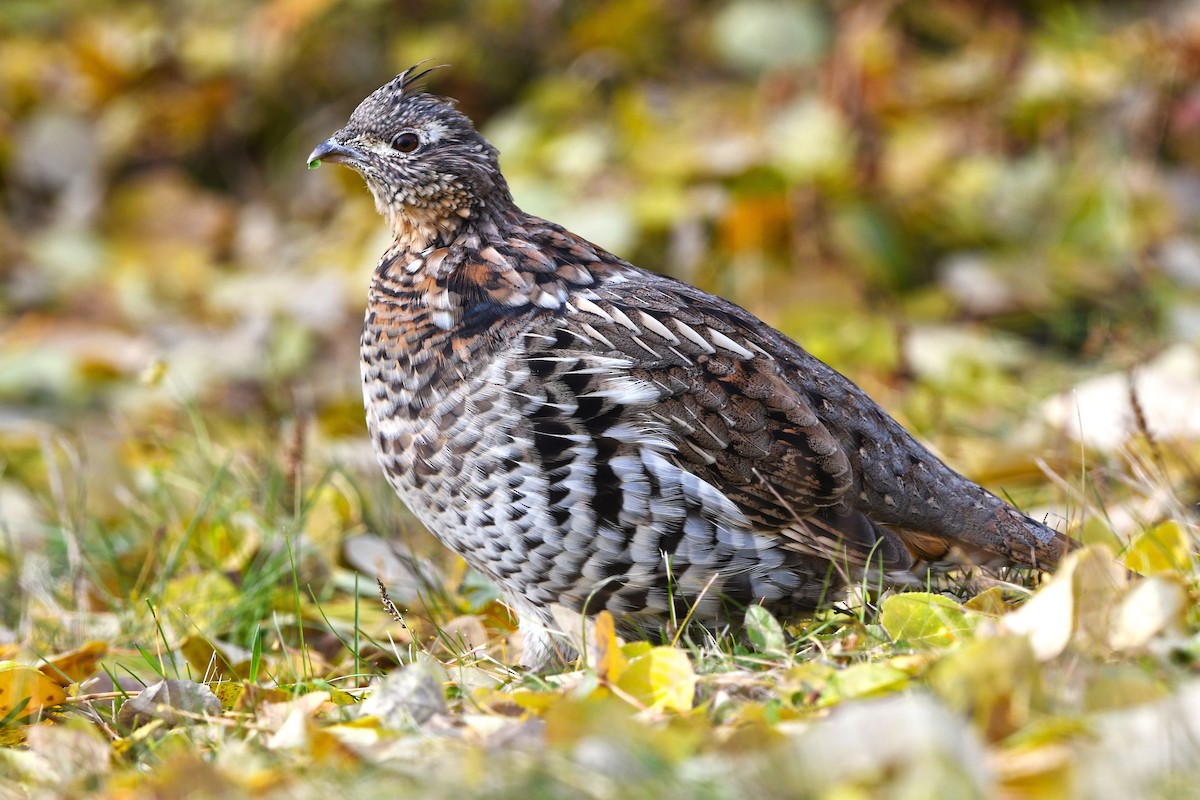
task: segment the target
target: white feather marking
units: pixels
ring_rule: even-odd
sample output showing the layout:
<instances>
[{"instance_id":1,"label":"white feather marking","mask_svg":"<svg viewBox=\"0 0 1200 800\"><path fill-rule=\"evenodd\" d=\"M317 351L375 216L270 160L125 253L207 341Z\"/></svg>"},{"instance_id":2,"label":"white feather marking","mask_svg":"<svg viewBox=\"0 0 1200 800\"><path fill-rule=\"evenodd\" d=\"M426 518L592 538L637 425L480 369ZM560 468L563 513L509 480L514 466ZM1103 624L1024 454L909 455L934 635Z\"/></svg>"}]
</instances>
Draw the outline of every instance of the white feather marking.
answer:
<instances>
[{"instance_id":1,"label":"white feather marking","mask_svg":"<svg viewBox=\"0 0 1200 800\"><path fill-rule=\"evenodd\" d=\"M582 296L576 296L576 305L578 310L598 316L609 322L615 321L604 309L586 297Z\"/></svg>"},{"instance_id":2,"label":"white feather marking","mask_svg":"<svg viewBox=\"0 0 1200 800\"><path fill-rule=\"evenodd\" d=\"M616 349L612 342L588 323L581 323L581 326L586 333L602 343L610 349Z\"/></svg>"},{"instance_id":3,"label":"white feather marking","mask_svg":"<svg viewBox=\"0 0 1200 800\"><path fill-rule=\"evenodd\" d=\"M431 321L439 328L443 330L449 330L454 324L454 320L453 316L449 311L439 310L433 310L430 315Z\"/></svg>"},{"instance_id":4,"label":"white feather marking","mask_svg":"<svg viewBox=\"0 0 1200 800\"><path fill-rule=\"evenodd\" d=\"M442 290L431 294L431 304L433 308L440 310L447 311L451 309L456 294L448 290Z\"/></svg>"},{"instance_id":5,"label":"white feather marking","mask_svg":"<svg viewBox=\"0 0 1200 800\"><path fill-rule=\"evenodd\" d=\"M715 348L694 329L682 322L676 319L671 319L672 323L682 336L701 348L702 351L708 354L712 354L716 352Z\"/></svg>"},{"instance_id":6,"label":"white feather marking","mask_svg":"<svg viewBox=\"0 0 1200 800\"><path fill-rule=\"evenodd\" d=\"M652 356L657 359L661 359L661 354L656 351L643 341L639 336L635 335L630 338L637 344L645 350Z\"/></svg>"},{"instance_id":7,"label":"white feather marking","mask_svg":"<svg viewBox=\"0 0 1200 800\"><path fill-rule=\"evenodd\" d=\"M745 359L751 359L755 356L753 353L724 334L708 326L708 332L712 341L718 346L733 352Z\"/></svg>"},{"instance_id":8,"label":"white feather marking","mask_svg":"<svg viewBox=\"0 0 1200 800\"><path fill-rule=\"evenodd\" d=\"M613 320L636 334L641 333L641 329L635 324L617 307L613 305L611 313Z\"/></svg>"},{"instance_id":9,"label":"white feather marking","mask_svg":"<svg viewBox=\"0 0 1200 800\"><path fill-rule=\"evenodd\" d=\"M636 445L643 449L643 457L659 452L677 452L677 447L672 443L664 438L658 428L651 426L645 428L625 423L621 423L610 427L604 431L604 436L622 442Z\"/></svg>"},{"instance_id":10,"label":"white feather marking","mask_svg":"<svg viewBox=\"0 0 1200 800\"><path fill-rule=\"evenodd\" d=\"M570 370L563 374L574 375L591 375L612 374L617 373L617 370L604 366L595 366L597 367L578 368Z\"/></svg>"},{"instance_id":11,"label":"white feather marking","mask_svg":"<svg viewBox=\"0 0 1200 800\"><path fill-rule=\"evenodd\" d=\"M586 362L592 366L571 369L568 374L601 374L605 373L622 374L632 367L632 362L626 359L615 358L593 355L587 355Z\"/></svg>"},{"instance_id":12,"label":"white feather marking","mask_svg":"<svg viewBox=\"0 0 1200 800\"><path fill-rule=\"evenodd\" d=\"M652 378L650 379L653 384L660 392L660 396L668 396L671 392L669 388L656 378Z\"/></svg>"},{"instance_id":13,"label":"white feather marking","mask_svg":"<svg viewBox=\"0 0 1200 800\"><path fill-rule=\"evenodd\" d=\"M717 444L720 449L724 449L728 447L728 441L723 440L718 436L713 431L703 420L696 416L696 421L703 429Z\"/></svg>"},{"instance_id":14,"label":"white feather marking","mask_svg":"<svg viewBox=\"0 0 1200 800\"><path fill-rule=\"evenodd\" d=\"M558 310L562 305L562 300L558 297L544 290L539 290L533 298L533 304L539 307L551 310Z\"/></svg>"},{"instance_id":15,"label":"white feather marking","mask_svg":"<svg viewBox=\"0 0 1200 800\"><path fill-rule=\"evenodd\" d=\"M608 398L621 405L632 405L648 403L659 398L659 393L648 382L627 377L611 378L604 382L601 389L589 393L578 395L582 397L591 397Z\"/></svg>"},{"instance_id":16,"label":"white feather marking","mask_svg":"<svg viewBox=\"0 0 1200 800\"><path fill-rule=\"evenodd\" d=\"M558 330L571 334L579 340L585 345L591 347L593 344L592 340L583 334L575 330L568 328L559 328Z\"/></svg>"},{"instance_id":17,"label":"white feather marking","mask_svg":"<svg viewBox=\"0 0 1200 800\"><path fill-rule=\"evenodd\" d=\"M764 349L750 340L747 340L746 344L752 349L770 360L774 360L774 356Z\"/></svg>"},{"instance_id":18,"label":"white feather marking","mask_svg":"<svg viewBox=\"0 0 1200 800\"><path fill-rule=\"evenodd\" d=\"M639 311L639 318L645 329L667 340L673 345L679 344L679 340L662 322L643 311Z\"/></svg>"},{"instance_id":19,"label":"white feather marking","mask_svg":"<svg viewBox=\"0 0 1200 800\"><path fill-rule=\"evenodd\" d=\"M668 417L675 422L680 428L689 433L694 432L694 426L687 421L673 414Z\"/></svg>"},{"instance_id":20,"label":"white feather marking","mask_svg":"<svg viewBox=\"0 0 1200 800\"><path fill-rule=\"evenodd\" d=\"M669 350L685 362L691 363L692 360L683 353L676 347L672 346L669 346Z\"/></svg>"}]
</instances>

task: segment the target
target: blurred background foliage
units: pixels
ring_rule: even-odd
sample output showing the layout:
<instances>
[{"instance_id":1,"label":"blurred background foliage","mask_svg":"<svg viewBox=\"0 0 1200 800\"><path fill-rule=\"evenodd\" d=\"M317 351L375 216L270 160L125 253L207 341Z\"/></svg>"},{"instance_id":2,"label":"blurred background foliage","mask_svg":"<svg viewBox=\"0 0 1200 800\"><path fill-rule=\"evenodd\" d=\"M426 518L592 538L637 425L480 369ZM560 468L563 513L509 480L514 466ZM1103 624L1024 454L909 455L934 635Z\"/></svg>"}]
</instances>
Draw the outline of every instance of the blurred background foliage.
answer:
<instances>
[{"instance_id":1,"label":"blurred background foliage","mask_svg":"<svg viewBox=\"0 0 1200 800\"><path fill-rule=\"evenodd\" d=\"M108 644L103 673L85 691L136 690L161 676L248 679L247 689L347 689L397 662L473 651L487 669L456 671L455 716L497 736L462 739L487 756L432 762L426 732L397 753L410 782L442 797L468 783L508 797L562 796L557 787L614 798L613 779L664 781L646 796L789 796L836 784L858 798L879 781L911 788L885 796L968 796L995 771L1017 797L1063 797L1071 745L1085 748L1079 796L1135 796L1192 736L1164 715L1085 729L1078 715L1156 697L1181 719L1197 706L1196 506L1200 484L1200 1L972 0L0 0L0 658L27 661L95 639ZM880 675L893 692L932 662L878 629L870 603L804 623L783 666L755 653L736 661L691 650L708 698L667 726L617 724L575 702L501 730L511 710L481 715L471 692L500 681L487 658L511 663L520 642L493 589L420 532L379 475L365 435L358 381L358 334L370 271L389 241L360 180L346 169L305 170L305 159L368 92L421 59L452 65L429 78L428 89L454 97L496 145L517 201L629 259L738 301L847 374L954 464L1075 537L1127 548L1126 564L1172 575L1139 583L1176 602L1168 611L1131 605L1136 621L1187 629L1183 643L1126 656L1069 654L1043 668L986 634L971 651L950 649L926 687L983 720L970 729L918 697L853 710L809 732L811 764L769 744L789 735L778 720L818 720L827 704L869 693ZM300 757L266 780L262 750L231 745L238 735L119 738L110 757L169 796L214 790L212 774L248 774L245 794L301 790L315 775ZM1064 617L1095 628L1113 600L1076 574ZM865 751L918 754L932 745L915 732L942 731L952 757L939 769L924 758L862 762ZM306 732L331 767L309 795L352 778L348 751ZM66 739L42 740L41 780L61 795L55 772L81 749ZM408 623L399 627L371 596L380 574ZM742 763L728 793L690 790ZM523 782L489 766L510 749ZM110 768L106 745L96 755L98 775Z\"/></svg>"},{"instance_id":2,"label":"blurred background foliage","mask_svg":"<svg viewBox=\"0 0 1200 800\"><path fill-rule=\"evenodd\" d=\"M161 361L172 389L234 411L292 401L277 388L305 384L318 404L348 402L355 393L353 346L364 286L385 235L354 175L305 172L306 152L342 122L359 98L399 70L424 58L453 65L430 79L431 90L453 96L498 146L519 204L579 231L636 263L679 276L746 305L840 367L886 383L914 376L903 347L906 325L981 323L1050 360L1142 359L1163 341L1195 334L1200 248L1194 236L1200 211L1200 10L1188 3L832 2L613 0L602 2L275 0L268 2L7 0L0 9L0 310L4 315L0 401L60 420L84 410L137 409L157 399L136 378Z\"/></svg>"},{"instance_id":3,"label":"blurred background foliage","mask_svg":"<svg viewBox=\"0 0 1200 800\"><path fill-rule=\"evenodd\" d=\"M369 91L421 59L452 65L429 78L430 90L454 97L498 147L517 201L643 266L669 273L740 302L852 377L959 466L992 483L1043 482L1035 458L1069 463L1072 413L1057 430L1038 402L1089 375L1144 363L1175 344L1181 369L1194 369L1200 310L1200 5L1192 2L647 0L262 0L3 0L0 9L0 517L13 555L47 549L79 567L79 544L44 536L49 529L100 527L111 561L99 581L129 595L147 568L148 531L191 532L217 466L227 465L263 497L253 526L232 509L211 524L207 567L243 563L255 553L247 528L272 529L304 469L360 468L375 499L362 508L342 489L303 525L330 553L346 533L390 526L368 518L371 504L391 502L366 447L357 377L357 335L369 273L388 240L361 182L347 170L306 171L305 157ZM1163 402L1184 404L1195 381Z\"/></svg>"}]
</instances>

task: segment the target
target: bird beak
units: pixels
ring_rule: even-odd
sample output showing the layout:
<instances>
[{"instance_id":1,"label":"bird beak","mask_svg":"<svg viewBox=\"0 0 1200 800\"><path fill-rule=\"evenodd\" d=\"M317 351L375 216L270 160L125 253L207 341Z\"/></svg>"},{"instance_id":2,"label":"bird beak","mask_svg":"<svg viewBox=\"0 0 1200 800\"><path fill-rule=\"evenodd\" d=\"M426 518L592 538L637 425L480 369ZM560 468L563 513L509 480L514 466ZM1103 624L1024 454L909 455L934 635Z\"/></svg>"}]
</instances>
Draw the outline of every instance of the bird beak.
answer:
<instances>
[{"instance_id":1,"label":"bird beak","mask_svg":"<svg viewBox=\"0 0 1200 800\"><path fill-rule=\"evenodd\" d=\"M331 137L320 144L310 153L307 161L309 169L316 169L324 161L352 165L363 160L363 155L357 150L341 143Z\"/></svg>"}]
</instances>

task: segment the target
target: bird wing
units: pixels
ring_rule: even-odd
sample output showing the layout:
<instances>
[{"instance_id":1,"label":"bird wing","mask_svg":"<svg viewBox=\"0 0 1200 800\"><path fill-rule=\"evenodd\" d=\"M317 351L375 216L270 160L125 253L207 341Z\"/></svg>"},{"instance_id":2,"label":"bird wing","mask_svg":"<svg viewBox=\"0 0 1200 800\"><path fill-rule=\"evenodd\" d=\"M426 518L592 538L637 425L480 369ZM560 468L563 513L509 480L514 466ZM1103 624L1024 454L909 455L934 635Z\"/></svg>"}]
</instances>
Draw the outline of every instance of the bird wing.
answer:
<instances>
[{"instance_id":1,"label":"bird wing","mask_svg":"<svg viewBox=\"0 0 1200 800\"><path fill-rule=\"evenodd\" d=\"M526 234L480 252L489 301L511 309L538 309L529 319L531 365L559 374L560 408L573 407L589 435L600 436L605 425L620 431L619 441L648 448L718 493L753 530L778 537L780 547L855 567L871 562L900 577L917 562L1052 565L1070 545L1063 536L1033 521L942 463L849 380L740 307L673 279L636 268L555 225L530 218L523 225Z\"/></svg>"},{"instance_id":2,"label":"bird wing","mask_svg":"<svg viewBox=\"0 0 1200 800\"><path fill-rule=\"evenodd\" d=\"M806 392L793 363L778 360L768 349L774 342L760 344L757 329L766 328L739 309L679 283L637 271L635 286L621 279L575 289L558 313L542 315L533 335L540 338L529 355L537 363L566 364L583 416L604 422L592 425L593 433L604 436L603 425L636 429L645 446L660 449L667 459L724 497L757 532L775 534L781 547L858 568L873 559L888 571L901 572L914 561L895 535L852 508L847 499L856 489L856 475L841 438L824 424L816 406L849 384L838 376L831 391L816 395Z\"/></svg>"}]
</instances>

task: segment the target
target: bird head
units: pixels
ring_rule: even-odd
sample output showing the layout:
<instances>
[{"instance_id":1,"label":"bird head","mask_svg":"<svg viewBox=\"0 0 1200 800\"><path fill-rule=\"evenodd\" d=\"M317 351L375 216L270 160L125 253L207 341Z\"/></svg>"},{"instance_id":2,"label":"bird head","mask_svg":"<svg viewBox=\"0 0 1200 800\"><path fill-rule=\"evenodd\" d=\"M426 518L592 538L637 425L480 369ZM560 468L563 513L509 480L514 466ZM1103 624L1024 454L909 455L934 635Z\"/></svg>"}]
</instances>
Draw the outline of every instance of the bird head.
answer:
<instances>
[{"instance_id":1,"label":"bird head","mask_svg":"<svg viewBox=\"0 0 1200 800\"><path fill-rule=\"evenodd\" d=\"M417 71L416 67L406 70L362 100L345 126L315 148L308 158L310 169L324 162L341 163L362 174L378 208L398 237L415 249L424 249L435 237L453 232L465 220L512 200L499 169L498 151L477 132L469 118L455 108L452 100L417 90L413 85L432 70Z\"/></svg>"}]
</instances>

